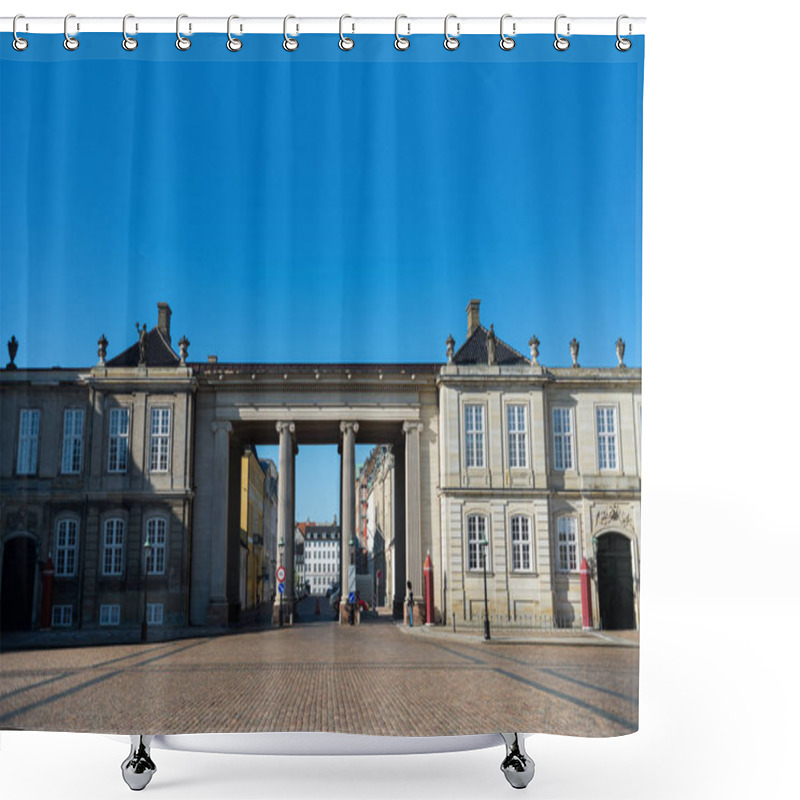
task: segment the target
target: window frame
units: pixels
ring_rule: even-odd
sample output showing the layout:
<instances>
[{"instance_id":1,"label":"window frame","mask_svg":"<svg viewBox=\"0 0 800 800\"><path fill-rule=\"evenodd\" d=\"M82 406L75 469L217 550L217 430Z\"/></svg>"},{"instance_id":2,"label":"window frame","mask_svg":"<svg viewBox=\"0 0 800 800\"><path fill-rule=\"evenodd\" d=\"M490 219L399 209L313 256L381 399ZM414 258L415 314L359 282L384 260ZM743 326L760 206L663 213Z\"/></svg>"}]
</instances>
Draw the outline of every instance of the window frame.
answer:
<instances>
[{"instance_id":1,"label":"window frame","mask_svg":"<svg viewBox=\"0 0 800 800\"><path fill-rule=\"evenodd\" d=\"M510 402L506 404L506 422L507 436L508 458L509 469L529 469L528 450L528 405L523 402ZM521 409L522 413L522 430L512 430L512 424L511 413L512 409ZM521 457L521 463L512 463L512 454L516 451L516 458ZM512 437L515 437L516 446L512 448ZM514 424L519 422L518 418Z\"/></svg>"},{"instance_id":2,"label":"window frame","mask_svg":"<svg viewBox=\"0 0 800 800\"><path fill-rule=\"evenodd\" d=\"M595 409L595 426L597 457L597 467L599 471L614 472L619 471L620 467L619 438L619 418L618 407L614 404L596 404ZM613 422L613 431L600 431L601 419L601 412L611 412L611 418ZM608 423L606 414L602 413L604 425ZM613 465L610 461L609 454L613 455ZM608 447L609 442L612 446L610 451Z\"/></svg>"},{"instance_id":3,"label":"window frame","mask_svg":"<svg viewBox=\"0 0 800 800\"><path fill-rule=\"evenodd\" d=\"M80 407L69 407L64 409L62 421L62 438L61 475L81 475L83 468L83 441L85 426L85 409ZM68 433L68 425L67 420L70 415L76 415L80 422L80 433L74 433L75 423L72 424L73 431ZM68 456L71 463L67 468ZM77 467L74 466L77 454Z\"/></svg>"},{"instance_id":4,"label":"window frame","mask_svg":"<svg viewBox=\"0 0 800 800\"><path fill-rule=\"evenodd\" d=\"M511 514L509 521L509 528L511 547L511 573L529 573L534 571L532 521L529 515L521 513ZM514 528L517 521L524 521L526 527L525 534L525 539L520 539L515 541L515 532ZM518 553L522 554L527 547L527 566L525 566L522 558L517 559ZM519 559L520 565L516 565ZM523 533L520 529L519 533Z\"/></svg>"},{"instance_id":5,"label":"window frame","mask_svg":"<svg viewBox=\"0 0 800 800\"><path fill-rule=\"evenodd\" d=\"M16 476L36 476L38 472L38 452L41 427L41 409L27 407L19 409L18 422L18 432L16 466ZM28 416L30 420L35 420L35 433L28 432L31 427L30 423L26 426L22 420ZM28 445L26 450L24 444Z\"/></svg>"},{"instance_id":6,"label":"window frame","mask_svg":"<svg viewBox=\"0 0 800 800\"><path fill-rule=\"evenodd\" d=\"M149 626L163 625L164 621L164 603L147 603L146 610L146 619ZM159 612L156 614L156 609Z\"/></svg>"},{"instance_id":7,"label":"window frame","mask_svg":"<svg viewBox=\"0 0 800 800\"><path fill-rule=\"evenodd\" d=\"M126 523L124 518L118 516L114 516L105 519L103 523L103 544L101 554L101 575L105 577L119 577L124 574L125 560ZM121 536L121 541L113 541L110 545L108 540L109 528L109 524L114 525L116 522L122 530L112 531L112 537L116 538L117 533ZM111 552L112 571L107 570L107 554ZM119 556L119 566L117 570L114 570L115 552Z\"/></svg>"},{"instance_id":8,"label":"window frame","mask_svg":"<svg viewBox=\"0 0 800 800\"><path fill-rule=\"evenodd\" d=\"M108 421L107 456L106 465L108 474L127 474L128 466L130 451L130 431L132 419L131 409L126 406L115 406L109 409ZM113 421L118 415L126 420L125 433L115 432L112 427ZM120 465L122 458L119 453L119 443L112 449L112 442L124 442L124 464ZM112 455L116 461L112 467Z\"/></svg>"},{"instance_id":9,"label":"window frame","mask_svg":"<svg viewBox=\"0 0 800 800\"><path fill-rule=\"evenodd\" d=\"M73 611L73 606L70 604L58 604L52 606L51 615L51 628L68 628L73 626L73 620L74 616ZM65 619L65 612L68 611L68 619ZM58 621L56 621L56 616L60 617Z\"/></svg>"},{"instance_id":10,"label":"window frame","mask_svg":"<svg viewBox=\"0 0 800 800\"><path fill-rule=\"evenodd\" d=\"M557 572L565 574L579 572L580 568L579 551L579 529L577 516L570 514L561 514L556 521L556 560ZM563 531L567 538L562 542L562 524L566 525L568 521L573 529ZM574 568L570 563L570 545L574 545ZM566 554L566 560L562 557Z\"/></svg>"},{"instance_id":11,"label":"window frame","mask_svg":"<svg viewBox=\"0 0 800 800\"><path fill-rule=\"evenodd\" d=\"M491 572L491 542L488 531L488 515L481 512L471 512L466 515L466 535L467 555L466 564L468 572L483 572L483 566L481 556L482 549L479 545L481 531L488 543L485 549L485 553L486 569L487 573ZM475 531L471 530L471 521L476 520ZM473 543L473 533L479 538ZM473 547L475 548L476 557L473 561ZM480 530L481 526L477 524L478 520L482 521L482 531Z\"/></svg>"},{"instance_id":12,"label":"window frame","mask_svg":"<svg viewBox=\"0 0 800 800\"><path fill-rule=\"evenodd\" d=\"M101 604L99 608L98 622L100 626L107 627L113 627L121 625L121 605L117 603L115 604ZM103 615L105 611L111 617L105 621Z\"/></svg>"},{"instance_id":13,"label":"window frame","mask_svg":"<svg viewBox=\"0 0 800 800\"><path fill-rule=\"evenodd\" d=\"M150 473L168 473L170 469L170 461L172 422L172 407L159 405L151 407L150 412L148 465ZM157 419L166 414L166 433L162 430L154 433L154 428ZM154 458L158 460L154 468Z\"/></svg>"},{"instance_id":14,"label":"window frame","mask_svg":"<svg viewBox=\"0 0 800 800\"><path fill-rule=\"evenodd\" d=\"M464 445L465 465L467 469L486 469L486 416L484 403L465 402L463 406L464 414ZM479 411L481 425L480 429L469 430L469 411ZM473 436L473 455L474 463L470 463L470 440ZM479 436L480 450L477 446L478 438Z\"/></svg>"},{"instance_id":15,"label":"window frame","mask_svg":"<svg viewBox=\"0 0 800 800\"><path fill-rule=\"evenodd\" d=\"M57 519L55 523L54 550L54 577L63 578L73 578L77 575L78 561L79 535L79 520L73 516L64 516ZM67 540L63 545L61 541L62 525L67 529L69 525L74 526L74 542L69 543L69 530L64 531L67 535ZM71 570L66 570L71 556L72 561Z\"/></svg>"},{"instance_id":16,"label":"window frame","mask_svg":"<svg viewBox=\"0 0 800 800\"><path fill-rule=\"evenodd\" d=\"M145 569L147 575L166 575L167 558L168 519L163 515L151 515L145 519L144 528L145 535L143 540L142 545L149 540L152 543L146 552ZM150 525L155 524L157 529L157 523L163 524L163 541L154 543L150 536ZM160 569L157 568L159 561L157 554L161 553L162 564Z\"/></svg>"},{"instance_id":17,"label":"window frame","mask_svg":"<svg viewBox=\"0 0 800 800\"><path fill-rule=\"evenodd\" d=\"M574 428L573 406L560 405L552 407L553 453L553 469L560 472L575 470ZM558 432L556 420L557 415L568 422L570 430ZM561 442L561 464L559 464L559 452L557 442ZM564 443L568 444L568 448L564 447ZM568 455L568 463L565 457Z\"/></svg>"}]
</instances>

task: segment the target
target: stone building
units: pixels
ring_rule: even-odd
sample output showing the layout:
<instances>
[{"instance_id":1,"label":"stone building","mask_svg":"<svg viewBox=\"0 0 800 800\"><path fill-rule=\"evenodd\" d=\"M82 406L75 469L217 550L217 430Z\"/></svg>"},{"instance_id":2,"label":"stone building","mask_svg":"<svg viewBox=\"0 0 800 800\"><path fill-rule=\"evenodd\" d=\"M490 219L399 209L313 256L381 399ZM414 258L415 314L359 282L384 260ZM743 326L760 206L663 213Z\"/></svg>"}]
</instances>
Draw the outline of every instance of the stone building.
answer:
<instances>
[{"instance_id":1,"label":"stone building","mask_svg":"<svg viewBox=\"0 0 800 800\"><path fill-rule=\"evenodd\" d=\"M532 336L527 357L481 324L479 300L467 306L467 336L459 348L449 336L446 363L336 364L186 363L187 339L172 348L169 306L159 303L158 325L118 356L107 361L105 338L100 340L98 365L83 369L9 369L0 372L0 511L4 629L134 623L142 616L145 584L152 625L227 625L239 619L248 602L241 547L243 455L255 445L279 445L275 517L276 558L287 568L285 601L291 604L294 589L295 455L306 444L339 444L341 456L340 538L347 543L365 535L374 566L382 545L386 602L400 616L408 580L422 600L424 558L430 553L433 565L435 619L478 625L483 611L483 570L486 565L489 610L492 617L520 625L588 625L617 628L638 627L641 460L641 370L623 365L624 342L617 341L617 366L579 367L579 342L570 342L571 367L545 367L538 362L538 341ZM581 620L579 568L584 556L592 572L595 619ZM355 469L355 442L377 447L363 488ZM53 556L54 594L49 619L40 619L47 558ZM348 575L351 549L342 547L338 572Z\"/></svg>"},{"instance_id":2,"label":"stone building","mask_svg":"<svg viewBox=\"0 0 800 800\"><path fill-rule=\"evenodd\" d=\"M334 517L333 523L305 523L304 534L305 578L311 595L323 596L333 583L340 580L341 560L340 556L341 536L341 530Z\"/></svg>"}]
</instances>

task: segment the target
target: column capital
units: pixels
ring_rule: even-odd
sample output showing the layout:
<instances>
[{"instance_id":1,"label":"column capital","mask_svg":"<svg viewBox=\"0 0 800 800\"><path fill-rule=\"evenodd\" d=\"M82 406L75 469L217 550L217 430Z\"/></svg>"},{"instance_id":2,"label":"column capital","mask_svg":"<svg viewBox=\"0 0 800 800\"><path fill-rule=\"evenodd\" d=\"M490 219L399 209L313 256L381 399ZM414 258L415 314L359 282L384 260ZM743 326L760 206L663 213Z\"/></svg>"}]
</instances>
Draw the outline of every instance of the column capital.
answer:
<instances>
[{"instance_id":1,"label":"column capital","mask_svg":"<svg viewBox=\"0 0 800 800\"><path fill-rule=\"evenodd\" d=\"M280 434L286 433L293 434L295 433L295 423L291 421L277 421L276 424L276 431Z\"/></svg>"},{"instance_id":2,"label":"column capital","mask_svg":"<svg viewBox=\"0 0 800 800\"><path fill-rule=\"evenodd\" d=\"M345 435L348 431L352 431L353 435L357 433L359 429L359 423L355 421L340 421L340 432Z\"/></svg>"},{"instance_id":3,"label":"column capital","mask_svg":"<svg viewBox=\"0 0 800 800\"><path fill-rule=\"evenodd\" d=\"M403 433L406 434L413 432L421 433L423 427L423 423L418 421L405 421L402 427Z\"/></svg>"},{"instance_id":4,"label":"column capital","mask_svg":"<svg viewBox=\"0 0 800 800\"><path fill-rule=\"evenodd\" d=\"M229 434L232 432L233 426L230 421L222 420L215 420L211 422L211 426L212 432L217 433L223 432Z\"/></svg>"}]
</instances>

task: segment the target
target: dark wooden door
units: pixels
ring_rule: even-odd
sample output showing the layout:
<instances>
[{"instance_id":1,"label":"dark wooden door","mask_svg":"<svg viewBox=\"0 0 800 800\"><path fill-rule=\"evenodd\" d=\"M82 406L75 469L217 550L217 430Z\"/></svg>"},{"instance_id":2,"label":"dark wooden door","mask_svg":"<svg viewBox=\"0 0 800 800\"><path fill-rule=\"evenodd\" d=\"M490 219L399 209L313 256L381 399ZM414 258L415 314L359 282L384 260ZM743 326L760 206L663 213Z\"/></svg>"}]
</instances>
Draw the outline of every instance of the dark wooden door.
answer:
<instances>
[{"instance_id":1,"label":"dark wooden door","mask_svg":"<svg viewBox=\"0 0 800 800\"><path fill-rule=\"evenodd\" d=\"M4 631L30 630L32 625L34 586L36 571L36 544L30 537L19 536L7 541L3 550L2 587L0 599L0 628Z\"/></svg>"},{"instance_id":2,"label":"dark wooden door","mask_svg":"<svg viewBox=\"0 0 800 800\"><path fill-rule=\"evenodd\" d=\"M597 571L598 589L601 623L603 630L622 630L635 628L635 619L632 562L630 540L619 533L609 533L599 537L597 541Z\"/></svg>"}]
</instances>

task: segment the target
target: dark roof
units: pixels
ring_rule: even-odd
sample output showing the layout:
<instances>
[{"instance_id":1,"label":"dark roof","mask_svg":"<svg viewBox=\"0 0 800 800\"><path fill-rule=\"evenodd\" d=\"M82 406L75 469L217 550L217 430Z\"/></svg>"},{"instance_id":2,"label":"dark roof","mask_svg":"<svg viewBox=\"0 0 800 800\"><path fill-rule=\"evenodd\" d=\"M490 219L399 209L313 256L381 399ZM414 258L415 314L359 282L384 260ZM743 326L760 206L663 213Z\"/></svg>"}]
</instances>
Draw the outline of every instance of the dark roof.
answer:
<instances>
[{"instance_id":1,"label":"dark roof","mask_svg":"<svg viewBox=\"0 0 800 800\"><path fill-rule=\"evenodd\" d=\"M455 354L453 358L453 363L462 365L479 364L488 364L488 353L487 342L489 331L480 324L473 332ZM517 365L530 364L529 360L496 336L496 364L501 365Z\"/></svg>"},{"instance_id":2,"label":"dark roof","mask_svg":"<svg viewBox=\"0 0 800 800\"><path fill-rule=\"evenodd\" d=\"M180 359L158 328L154 327L146 333L145 365L149 367L177 367L180 363ZM139 345L138 341L124 351L107 362L108 367L137 367L139 363Z\"/></svg>"}]
</instances>

